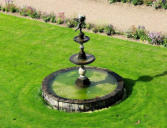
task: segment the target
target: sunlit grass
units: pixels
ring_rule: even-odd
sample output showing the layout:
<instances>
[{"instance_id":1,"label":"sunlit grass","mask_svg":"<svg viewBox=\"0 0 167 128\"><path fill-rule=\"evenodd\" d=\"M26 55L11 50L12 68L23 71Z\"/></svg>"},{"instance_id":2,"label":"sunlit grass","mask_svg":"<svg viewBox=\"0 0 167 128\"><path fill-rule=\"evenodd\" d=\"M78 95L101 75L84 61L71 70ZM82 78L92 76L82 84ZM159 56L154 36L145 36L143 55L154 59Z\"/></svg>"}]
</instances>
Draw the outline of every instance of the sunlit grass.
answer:
<instances>
[{"instance_id":1,"label":"sunlit grass","mask_svg":"<svg viewBox=\"0 0 167 128\"><path fill-rule=\"evenodd\" d=\"M102 111L90 113L67 113L54 110L48 108L41 97L41 84L44 77L53 72L60 69L75 66L69 61L69 57L73 54L79 51L79 45L73 41L73 37L78 34L73 31L73 30L31 20L9 16L0 13L0 127L5 128L135 128L166 128L167 126L166 120L167 120L167 97L166 93L167 87L167 51L165 48L161 48L113 38L89 33L85 33L92 39L85 46L86 52L95 55L96 61L90 65L105 68L112 70L122 76L124 79L127 90L127 98L119 104L116 105Z\"/></svg>"}]
</instances>

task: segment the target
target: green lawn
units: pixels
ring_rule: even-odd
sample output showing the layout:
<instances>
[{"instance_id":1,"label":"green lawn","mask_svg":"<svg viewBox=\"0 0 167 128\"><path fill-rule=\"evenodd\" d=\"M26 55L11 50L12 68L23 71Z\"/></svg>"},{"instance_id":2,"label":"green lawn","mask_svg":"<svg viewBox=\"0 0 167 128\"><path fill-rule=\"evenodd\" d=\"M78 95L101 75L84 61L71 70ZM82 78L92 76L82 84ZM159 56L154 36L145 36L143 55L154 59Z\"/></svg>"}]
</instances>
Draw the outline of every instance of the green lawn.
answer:
<instances>
[{"instance_id":1,"label":"green lawn","mask_svg":"<svg viewBox=\"0 0 167 128\"><path fill-rule=\"evenodd\" d=\"M89 43L85 44L86 52L96 55L96 61L90 65L112 70L120 75L124 78L128 94L126 99L120 103L102 111L90 113L68 113L50 109L46 106L41 97L40 91L41 87L41 83L45 76L59 69L76 66L69 62L69 57L73 54L79 52L79 45L73 42L73 37L78 34L71 29L60 27L49 24L27 19L10 16L0 13L0 128L167 128L167 49L137 43L113 38L90 33L86 33L91 39Z\"/></svg>"}]
</instances>

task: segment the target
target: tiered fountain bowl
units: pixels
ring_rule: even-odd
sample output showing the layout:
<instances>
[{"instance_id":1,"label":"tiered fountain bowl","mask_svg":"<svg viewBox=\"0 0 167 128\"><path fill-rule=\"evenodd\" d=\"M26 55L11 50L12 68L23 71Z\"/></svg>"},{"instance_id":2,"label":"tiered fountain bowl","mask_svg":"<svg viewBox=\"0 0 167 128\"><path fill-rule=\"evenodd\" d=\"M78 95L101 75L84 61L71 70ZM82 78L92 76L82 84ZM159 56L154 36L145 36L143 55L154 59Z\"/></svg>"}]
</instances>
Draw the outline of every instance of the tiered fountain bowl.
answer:
<instances>
[{"instance_id":1,"label":"tiered fountain bowl","mask_svg":"<svg viewBox=\"0 0 167 128\"><path fill-rule=\"evenodd\" d=\"M54 108L56 109L65 111L70 112L80 112L93 111L97 109L100 109L108 107L116 103L122 99L124 94L124 90L123 81L121 77L117 74L107 69L100 68L94 67L86 67L84 66L91 63L96 59L93 55L85 53L83 44L87 42L90 38L83 33L82 30L82 26L85 20L85 16L81 16L78 20L79 24L77 29L80 29L80 32L78 36L74 37L74 41L80 44L80 52L77 54L75 54L70 57L70 61L75 64L81 66L79 67L75 67L58 70L59 71L54 72L48 76L43 80L42 87L42 94L45 101ZM87 71L87 76L86 74Z\"/></svg>"}]
</instances>

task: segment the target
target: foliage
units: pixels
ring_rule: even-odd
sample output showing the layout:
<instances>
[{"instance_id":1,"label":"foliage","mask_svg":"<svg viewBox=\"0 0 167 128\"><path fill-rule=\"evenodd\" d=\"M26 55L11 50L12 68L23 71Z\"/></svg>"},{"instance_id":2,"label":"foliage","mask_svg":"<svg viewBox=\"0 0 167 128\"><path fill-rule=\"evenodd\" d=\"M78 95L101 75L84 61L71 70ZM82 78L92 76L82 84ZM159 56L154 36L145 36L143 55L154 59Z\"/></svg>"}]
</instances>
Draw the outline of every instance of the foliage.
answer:
<instances>
[{"instance_id":1,"label":"foliage","mask_svg":"<svg viewBox=\"0 0 167 128\"><path fill-rule=\"evenodd\" d=\"M56 14L52 13L50 15L51 20L50 18L50 20L52 23L56 23Z\"/></svg>"},{"instance_id":2,"label":"foliage","mask_svg":"<svg viewBox=\"0 0 167 128\"><path fill-rule=\"evenodd\" d=\"M148 40L148 37L147 32L144 26L138 26L138 27L135 34L138 40L139 39L143 41Z\"/></svg>"},{"instance_id":3,"label":"foliage","mask_svg":"<svg viewBox=\"0 0 167 128\"><path fill-rule=\"evenodd\" d=\"M24 16L28 16L27 9L27 7L22 7L24 8L21 8L19 12L20 12L20 15Z\"/></svg>"},{"instance_id":4,"label":"foliage","mask_svg":"<svg viewBox=\"0 0 167 128\"><path fill-rule=\"evenodd\" d=\"M42 18L44 22L49 22L51 19L51 15L49 14L44 13L43 15L42 13Z\"/></svg>"},{"instance_id":5,"label":"foliage","mask_svg":"<svg viewBox=\"0 0 167 128\"><path fill-rule=\"evenodd\" d=\"M154 32L150 32L148 35L149 39L149 43L157 45L159 45L163 44L164 40L163 42L164 36L160 33Z\"/></svg>"},{"instance_id":6,"label":"foliage","mask_svg":"<svg viewBox=\"0 0 167 128\"><path fill-rule=\"evenodd\" d=\"M59 14L58 12L57 23L58 24L63 24L65 21L65 17L64 12L60 12Z\"/></svg>"},{"instance_id":7,"label":"foliage","mask_svg":"<svg viewBox=\"0 0 167 128\"><path fill-rule=\"evenodd\" d=\"M90 23L86 23L86 29L90 30L91 29L95 26L94 25Z\"/></svg>"},{"instance_id":8,"label":"foliage","mask_svg":"<svg viewBox=\"0 0 167 128\"><path fill-rule=\"evenodd\" d=\"M111 35L116 33L115 32L113 25L107 25L106 27L105 25L104 31L107 35Z\"/></svg>"},{"instance_id":9,"label":"foliage","mask_svg":"<svg viewBox=\"0 0 167 128\"><path fill-rule=\"evenodd\" d=\"M134 27L136 26L131 26L126 33L127 38L141 39L142 41L147 40L148 40L148 37L147 32L144 26L138 26L138 28Z\"/></svg>"},{"instance_id":10,"label":"foliage","mask_svg":"<svg viewBox=\"0 0 167 128\"><path fill-rule=\"evenodd\" d=\"M131 0L126 0L127 3L131 3L133 1Z\"/></svg>"},{"instance_id":11,"label":"foliage","mask_svg":"<svg viewBox=\"0 0 167 128\"><path fill-rule=\"evenodd\" d=\"M20 9L20 14L23 16L31 16L29 17L39 19L41 16L41 12L37 12L36 9L33 8L29 6L25 7L24 7Z\"/></svg>"},{"instance_id":12,"label":"foliage","mask_svg":"<svg viewBox=\"0 0 167 128\"><path fill-rule=\"evenodd\" d=\"M57 24L63 24L64 22L64 20L60 18L57 19Z\"/></svg>"},{"instance_id":13,"label":"foliage","mask_svg":"<svg viewBox=\"0 0 167 128\"><path fill-rule=\"evenodd\" d=\"M29 7L28 10L28 14L31 18L35 18L39 19L41 15L41 13L36 11L37 10L31 7Z\"/></svg>"},{"instance_id":14,"label":"foliage","mask_svg":"<svg viewBox=\"0 0 167 128\"><path fill-rule=\"evenodd\" d=\"M121 1L123 3L131 3L136 6L136 5L140 5L145 4L147 6L152 6L156 9L162 8L167 9L167 0L109 0L109 1L111 4L116 2L120 2Z\"/></svg>"},{"instance_id":15,"label":"foliage","mask_svg":"<svg viewBox=\"0 0 167 128\"><path fill-rule=\"evenodd\" d=\"M155 0L152 5L155 9L158 9L162 7L162 1L160 0Z\"/></svg>"},{"instance_id":16,"label":"foliage","mask_svg":"<svg viewBox=\"0 0 167 128\"><path fill-rule=\"evenodd\" d=\"M2 10L4 13L6 11L5 7L2 7L1 11Z\"/></svg>"},{"instance_id":17,"label":"foliage","mask_svg":"<svg viewBox=\"0 0 167 128\"><path fill-rule=\"evenodd\" d=\"M148 34L148 33L144 27L145 26L140 26L137 28L134 26L131 27L128 31L124 33L125 32L116 31L112 25L102 26L96 26L92 24L88 23L87 23L85 27L90 30L91 28L94 33L100 32L100 33L104 32L108 35L117 34L121 34L121 35L125 34L128 38L139 39L143 41L148 40L151 44L162 45L166 46L166 38L163 38L163 36L158 36L158 34L149 32L151 33ZM57 24L61 24L66 23L67 26L70 27L76 27L77 23L74 19L66 19L64 13L65 12L62 12L58 13L57 19L56 16L54 13L49 14L43 13L43 15L42 16L40 11L37 12L36 9L33 8L28 6L28 7L19 8L12 3L10 3L6 10L6 5L5 7L0 5L0 10L4 11L8 10L7 11L15 12L15 9L12 8L17 8L20 13L20 15L25 16L29 16L33 18L41 18L46 22L50 22L54 23L57 22ZM165 1L167 0L163 0L161 4L161 5L167 2Z\"/></svg>"},{"instance_id":18,"label":"foliage","mask_svg":"<svg viewBox=\"0 0 167 128\"><path fill-rule=\"evenodd\" d=\"M128 1L126 0L121 0L122 3L126 3Z\"/></svg>"},{"instance_id":19,"label":"foliage","mask_svg":"<svg viewBox=\"0 0 167 128\"><path fill-rule=\"evenodd\" d=\"M166 46L166 38L164 38L164 36L160 33L154 32L150 32L148 33L145 28L144 26L140 26L137 28L134 26L132 26L126 33L127 38L130 38L139 39L143 41L149 41L150 44L158 45L162 45L165 44Z\"/></svg>"},{"instance_id":20,"label":"foliage","mask_svg":"<svg viewBox=\"0 0 167 128\"><path fill-rule=\"evenodd\" d=\"M144 4L148 6L152 6L154 0L144 0Z\"/></svg>"},{"instance_id":21,"label":"foliage","mask_svg":"<svg viewBox=\"0 0 167 128\"><path fill-rule=\"evenodd\" d=\"M163 45L163 46L167 48L167 35L165 38L164 36Z\"/></svg>"},{"instance_id":22,"label":"foliage","mask_svg":"<svg viewBox=\"0 0 167 128\"><path fill-rule=\"evenodd\" d=\"M43 21L45 22L49 22L56 23L56 15L53 13L50 14L44 13L43 12L42 17Z\"/></svg>"},{"instance_id":23,"label":"foliage","mask_svg":"<svg viewBox=\"0 0 167 128\"><path fill-rule=\"evenodd\" d=\"M143 4L143 0L132 0L133 5L139 5Z\"/></svg>"},{"instance_id":24,"label":"foliage","mask_svg":"<svg viewBox=\"0 0 167 128\"><path fill-rule=\"evenodd\" d=\"M109 0L110 4L117 2L117 0Z\"/></svg>"},{"instance_id":25,"label":"foliage","mask_svg":"<svg viewBox=\"0 0 167 128\"><path fill-rule=\"evenodd\" d=\"M5 7L4 7L6 12L10 12L14 13L19 11L19 10L13 2L8 2L10 3L6 3Z\"/></svg>"},{"instance_id":26,"label":"foliage","mask_svg":"<svg viewBox=\"0 0 167 128\"><path fill-rule=\"evenodd\" d=\"M105 28L105 26L99 25L98 27L97 25L98 32L103 33Z\"/></svg>"},{"instance_id":27,"label":"foliage","mask_svg":"<svg viewBox=\"0 0 167 128\"><path fill-rule=\"evenodd\" d=\"M72 28L77 26L77 21L73 18L71 19L69 19L66 21L67 27Z\"/></svg>"},{"instance_id":28,"label":"foliage","mask_svg":"<svg viewBox=\"0 0 167 128\"><path fill-rule=\"evenodd\" d=\"M167 9L167 1L165 0L163 0L161 6L163 7L161 8Z\"/></svg>"},{"instance_id":29,"label":"foliage","mask_svg":"<svg viewBox=\"0 0 167 128\"><path fill-rule=\"evenodd\" d=\"M7 0L5 1L5 5L6 6L2 7L0 7L0 11L1 9L2 8L2 12L3 11L6 12L4 11L8 12L12 12L13 13L18 12L18 8L16 6L13 2L12 0Z\"/></svg>"},{"instance_id":30,"label":"foliage","mask_svg":"<svg viewBox=\"0 0 167 128\"><path fill-rule=\"evenodd\" d=\"M93 32L96 33L98 32L98 27L96 26L95 25L92 29Z\"/></svg>"},{"instance_id":31,"label":"foliage","mask_svg":"<svg viewBox=\"0 0 167 128\"><path fill-rule=\"evenodd\" d=\"M136 35L135 34L137 29L134 25L130 27L127 31L126 33L125 31L125 35L128 37L126 38L138 38L134 36Z\"/></svg>"}]
</instances>

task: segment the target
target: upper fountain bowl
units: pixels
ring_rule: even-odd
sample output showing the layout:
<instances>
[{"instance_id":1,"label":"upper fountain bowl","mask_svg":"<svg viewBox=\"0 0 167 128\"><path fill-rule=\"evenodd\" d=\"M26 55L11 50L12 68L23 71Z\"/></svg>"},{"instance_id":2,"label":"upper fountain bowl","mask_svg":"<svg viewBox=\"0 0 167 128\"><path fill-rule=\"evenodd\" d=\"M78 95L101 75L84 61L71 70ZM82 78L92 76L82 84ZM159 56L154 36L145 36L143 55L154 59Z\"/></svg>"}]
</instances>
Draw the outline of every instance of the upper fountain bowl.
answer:
<instances>
[{"instance_id":1,"label":"upper fountain bowl","mask_svg":"<svg viewBox=\"0 0 167 128\"><path fill-rule=\"evenodd\" d=\"M86 59L82 60L83 59L78 59L79 54L75 54L71 56L70 59L71 62L77 65L86 65L92 63L94 60L95 62L95 58L94 55L88 54L86 54Z\"/></svg>"},{"instance_id":2,"label":"upper fountain bowl","mask_svg":"<svg viewBox=\"0 0 167 128\"><path fill-rule=\"evenodd\" d=\"M75 36L74 39L74 41L80 44L86 43L86 42L90 40L91 39L87 36L85 36L82 38L79 36Z\"/></svg>"}]
</instances>

